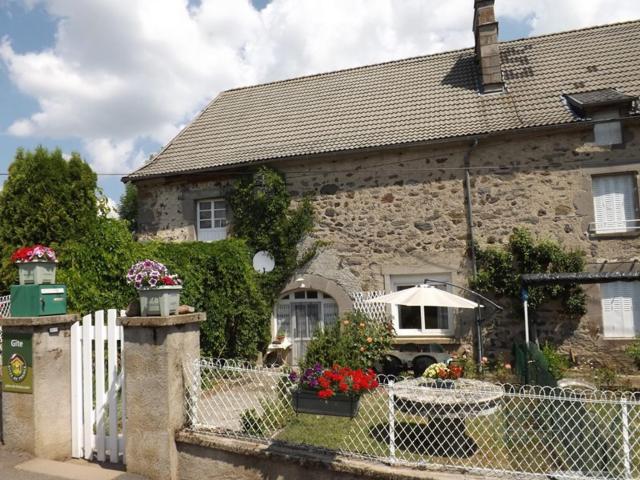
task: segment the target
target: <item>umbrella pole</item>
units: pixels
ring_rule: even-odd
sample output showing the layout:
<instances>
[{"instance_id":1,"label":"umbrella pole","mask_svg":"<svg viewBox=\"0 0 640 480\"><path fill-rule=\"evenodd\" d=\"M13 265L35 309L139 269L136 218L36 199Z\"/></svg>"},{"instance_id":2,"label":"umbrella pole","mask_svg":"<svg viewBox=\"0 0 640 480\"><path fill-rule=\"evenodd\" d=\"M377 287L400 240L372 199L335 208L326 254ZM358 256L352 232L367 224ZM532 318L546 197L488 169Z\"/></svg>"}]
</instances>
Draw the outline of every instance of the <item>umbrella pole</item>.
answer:
<instances>
[{"instance_id":1,"label":"umbrella pole","mask_svg":"<svg viewBox=\"0 0 640 480\"><path fill-rule=\"evenodd\" d=\"M477 345L477 367L478 373L482 373L483 344L482 340L481 321L481 312L479 306L475 310L476 327Z\"/></svg>"}]
</instances>

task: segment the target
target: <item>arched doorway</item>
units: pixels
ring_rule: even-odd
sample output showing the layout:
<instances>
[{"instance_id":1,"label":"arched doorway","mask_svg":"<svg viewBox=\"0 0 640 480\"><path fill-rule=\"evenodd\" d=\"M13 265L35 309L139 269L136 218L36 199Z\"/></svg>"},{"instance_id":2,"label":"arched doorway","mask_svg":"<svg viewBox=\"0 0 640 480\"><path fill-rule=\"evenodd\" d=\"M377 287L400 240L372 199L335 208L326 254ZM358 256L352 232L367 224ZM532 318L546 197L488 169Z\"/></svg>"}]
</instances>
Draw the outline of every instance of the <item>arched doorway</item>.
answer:
<instances>
[{"instance_id":1,"label":"arched doorway","mask_svg":"<svg viewBox=\"0 0 640 480\"><path fill-rule=\"evenodd\" d=\"M276 306L276 332L287 336L292 343L292 362L295 366L302 360L306 352L308 343L317 331L335 324L339 316L339 310L338 305L334 298L327 293L312 289L299 289L287 293L281 296Z\"/></svg>"}]
</instances>

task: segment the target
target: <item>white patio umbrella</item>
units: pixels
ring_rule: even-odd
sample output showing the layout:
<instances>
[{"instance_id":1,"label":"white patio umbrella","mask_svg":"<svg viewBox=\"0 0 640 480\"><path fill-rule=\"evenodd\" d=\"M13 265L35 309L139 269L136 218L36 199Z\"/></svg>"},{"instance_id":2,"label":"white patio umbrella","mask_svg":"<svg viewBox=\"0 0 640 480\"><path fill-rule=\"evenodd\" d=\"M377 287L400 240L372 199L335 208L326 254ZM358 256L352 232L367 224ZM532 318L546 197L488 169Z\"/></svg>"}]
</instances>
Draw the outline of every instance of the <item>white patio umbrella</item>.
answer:
<instances>
[{"instance_id":1,"label":"white patio umbrella","mask_svg":"<svg viewBox=\"0 0 640 480\"><path fill-rule=\"evenodd\" d=\"M414 287L373 298L366 301L365 303L384 303L396 305L413 306L421 306L444 307L470 309L474 309L481 306L481 305L462 297L437 288L431 285L422 284Z\"/></svg>"}]
</instances>

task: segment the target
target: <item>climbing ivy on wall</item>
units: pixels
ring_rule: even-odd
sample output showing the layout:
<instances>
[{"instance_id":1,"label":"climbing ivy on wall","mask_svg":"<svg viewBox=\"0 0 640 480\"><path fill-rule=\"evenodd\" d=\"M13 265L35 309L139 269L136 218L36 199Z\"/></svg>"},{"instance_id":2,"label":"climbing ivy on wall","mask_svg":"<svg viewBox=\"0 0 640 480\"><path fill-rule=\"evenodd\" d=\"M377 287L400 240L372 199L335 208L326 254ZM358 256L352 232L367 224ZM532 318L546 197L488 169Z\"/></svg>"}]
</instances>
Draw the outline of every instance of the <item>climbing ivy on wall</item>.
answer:
<instances>
[{"instance_id":1,"label":"climbing ivy on wall","mask_svg":"<svg viewBox=\"0 0 640 480\"><path fill-rule=\"evenodd\" d=\"M505 248L489 247L482 249L475 245L478 271L476 278L472 282L472 288L491 294L519 299L521 287L520 276L526 273L543 273L582 272L585 266L584 251L578 250L566 249L556 242L548 239L536 241L528 230L523 228L515 228ZM544 304L552 300L559 300L566 313L579 316L586 313L586 296L583 289L578 285L547 285L529 288L529 310L534 311Z\"/></svg>"},{"instance_id":2,"label":"climbing ivy on wall","mask_svg":"<svg viewBox=\"0 0 640 480\"><path fill-rule=\"evenodd\" d=\"M263 250L268 251L274 257L275 267L272 272L260 275L260 285L266 297L272 304L297 267L307 262L314 253L314 248L300 256L299 248L300 242L313 227L313 209L309 198L305 198L292 207L291 196L287 190L284 176L279 172L271 168L263 166L237 182L228 196L228 201L232 209L231 234L245 240L253 253Z\"/></svg>"}]
</instances>

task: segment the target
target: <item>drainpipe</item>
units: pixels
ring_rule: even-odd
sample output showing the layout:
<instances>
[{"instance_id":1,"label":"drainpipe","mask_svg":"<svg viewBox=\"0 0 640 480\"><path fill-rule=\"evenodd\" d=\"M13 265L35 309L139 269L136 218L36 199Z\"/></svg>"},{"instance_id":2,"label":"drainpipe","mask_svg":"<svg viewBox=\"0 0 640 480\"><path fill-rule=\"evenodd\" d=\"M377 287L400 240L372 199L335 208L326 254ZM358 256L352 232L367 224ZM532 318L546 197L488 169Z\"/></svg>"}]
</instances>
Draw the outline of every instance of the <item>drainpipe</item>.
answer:
<instances>
[{"instance_id":1,"label":"drainpipe","mask_svg":"<svg viewBox=\"0 0 640 480\"><path fill-rule=\"evenodd\" d=\"M473 213L471 193L470 174L470 159L472 152L477 146L479 142L477 138L475 138L464 156L465 174L465 185L467 209L467 222L469 231L470 253L471 251L472 270L473 278L475 279L477 272L477 268L475 246L475 240L473 224Z\"/></svg>"},{"instance_id":2,"label":"drainpipe","mask_svg":"<svg viewBox=\"0 0 640 480\"><path fill-rule=\"evenodd\" d=\"M475 138L464 156L465 174L465 183L467 210L467 221L469 233L469 246L471 255L472 273L474 280L477 274L477 267L475 245L475 240L473 224L473 214L471 193L470 172L470 159L472 152L477 146L479 142L477 138ZM478 372L482 373L482 366L483 350L481 324L482 322L480 308L475 308L475 322L477 342L477 364Z\"/></svg>"}]
</instances>

